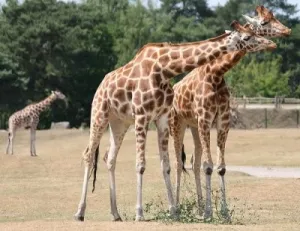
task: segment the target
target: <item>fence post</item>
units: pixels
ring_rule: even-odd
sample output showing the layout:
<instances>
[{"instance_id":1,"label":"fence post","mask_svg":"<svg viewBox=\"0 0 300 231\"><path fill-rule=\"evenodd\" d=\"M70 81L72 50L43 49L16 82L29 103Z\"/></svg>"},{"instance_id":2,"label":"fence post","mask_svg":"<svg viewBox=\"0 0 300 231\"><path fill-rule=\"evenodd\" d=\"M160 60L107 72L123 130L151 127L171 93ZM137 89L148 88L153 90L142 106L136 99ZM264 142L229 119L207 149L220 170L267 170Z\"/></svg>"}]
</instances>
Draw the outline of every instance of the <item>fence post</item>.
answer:
<instances>
[{"instance_id":1,"label":"fence post","mask_svg":"<svg viewBox=\"0 0 300 231\"><path fill-rule=\"evenodd\" d=\"M267 108L265 108L264 112L265 110L265 128L269 127L268 126L267 118L268 120L267 113Z\"/></svg>"}]
</instances>

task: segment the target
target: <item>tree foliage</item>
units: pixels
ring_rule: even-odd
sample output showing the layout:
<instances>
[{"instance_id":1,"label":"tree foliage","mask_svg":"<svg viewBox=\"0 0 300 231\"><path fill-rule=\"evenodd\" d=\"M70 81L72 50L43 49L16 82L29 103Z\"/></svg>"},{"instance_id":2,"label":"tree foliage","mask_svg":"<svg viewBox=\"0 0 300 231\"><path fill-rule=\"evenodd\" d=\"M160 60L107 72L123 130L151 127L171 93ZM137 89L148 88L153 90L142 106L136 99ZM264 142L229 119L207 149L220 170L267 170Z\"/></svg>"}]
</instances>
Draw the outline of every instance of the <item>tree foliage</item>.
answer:
<instances>
[{"instance_id":1,"label":"tree foliage","mask_svg":"<svg viewBox=\"0 0 300 231\"><path fill-rule=\"evenodd\" d=\"M69 120L72 126L78 126L83 122L89 122L91 102L96 89L106 74L129 61L140 47L149 42L176 42L197 41L216 36L228 29L231 22L236 19L243 23L242 14L253 14L256 4L263 4L274 11L276 17L293 31L291 37L273 40L278 44L278 48L270 54L265 52L248 55L232 70L226 74L227 81L231 88L239 95L253 96L257 95L268 96L282 95L289 96L299 96L300 70L300 33L299 18L295 17L296 7L285 0L228 0L224 6L219 6L213 9L209 7L206 0L149 0L146 5L139 0L87 0L80 2L65 2L54 0L27 0L20 2L16 0L7 0L0 13L0 113L11 113L23 107L32 102L40 100L48 95L51 90L58 89L66 94L71 106L67 109L60 103L55 104L53 110L45 114L42 127L54 120ZM159 3L159 8L153 7Z\"/></svg>"}]
</instances>

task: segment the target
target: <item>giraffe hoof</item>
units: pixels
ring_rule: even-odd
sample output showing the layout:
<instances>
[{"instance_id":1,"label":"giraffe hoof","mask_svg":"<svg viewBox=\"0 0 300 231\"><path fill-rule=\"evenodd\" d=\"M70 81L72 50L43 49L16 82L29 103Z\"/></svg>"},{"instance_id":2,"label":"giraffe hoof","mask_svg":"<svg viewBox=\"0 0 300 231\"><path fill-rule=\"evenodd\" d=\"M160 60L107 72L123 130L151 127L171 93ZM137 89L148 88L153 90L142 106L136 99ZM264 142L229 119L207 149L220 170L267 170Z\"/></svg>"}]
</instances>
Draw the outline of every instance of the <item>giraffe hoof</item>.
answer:
<instances>
[{"instance_id":1,"label":"giraffe hoof","mask_svg":"<svg viewBox=\"0 0 300 231\"><path fill-rule=\"evenodd\" d=\"M143 216L136 216L135 220L136 222L143 221L145 220Z\"/></svg>"},{"instance_id":2,"label":"giraffe hoof","mask_svg":"<svg viewBox=\"0 0 300 231\"><path fill-rule=\"evenodd\" d=\"M78 221L82 221L83 223L84 219L84 216L79 216L75 215L74 218L74 220Z\"/></svg>"},{"instance_id":3,"label":"giraffe hoof","mask_svg":"<svg viewBox=\"0 0 300 231\"><path fill-rule=\"evenodd\" d=\"M213 220L212 215L211 213L205 213L203 217L203 220L206 222L211 222Z\"/></svg>"},{"instance_id":4,"label":"giraffe hoof","mask_svg":"<svg viewBox=\"0 0 300 231\"><path fill-rule=\"evenodd\" d=\"M113 219L113 221L118 222L122 222L123 220L122 221L121 217L120 217Z\"/></svg>"}]
</instances>

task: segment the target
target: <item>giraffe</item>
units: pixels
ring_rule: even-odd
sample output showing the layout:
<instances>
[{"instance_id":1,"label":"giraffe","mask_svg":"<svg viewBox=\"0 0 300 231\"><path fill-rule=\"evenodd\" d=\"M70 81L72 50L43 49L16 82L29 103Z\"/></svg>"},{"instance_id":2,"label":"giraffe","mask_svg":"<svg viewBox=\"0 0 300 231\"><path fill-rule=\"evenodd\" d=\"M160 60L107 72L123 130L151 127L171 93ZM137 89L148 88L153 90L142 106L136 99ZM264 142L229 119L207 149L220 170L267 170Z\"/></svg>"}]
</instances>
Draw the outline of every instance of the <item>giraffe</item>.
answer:
<instances>
[{"instance_id":1,"label":"giraffe","mask_svg":"<svg viewBox=\"0 0 300 231\"><path fill-rule=\"evenodd\" d=\"M81 196L77 212L74 216L74 220L84 221L89 174L94 173L93 190L95 185L100 140L108 124L110 132L110 146L104 156L109 175L111 211L114 221L122 221L117 209L116 196L115 171L117 155L125 134L132 123L135 127L136 145L136 166L137 186L136 221L144 220L142 202L142 191L143 175L146 166L145 153L146 140L149 123L153 121L157 127L158 144L161 166L168 197L169 209L172 215L176 214L175 206L170 178L170 169L168 149L169 127L167 122L173 99L173 90L170 82L171 78L215 59L221 55L248 47L254 47L251 49L261 49L265 47L276 48L276 43L249 32L240 27L236 27L234 31L223 34L217 37L197 42L173 44L169 43L150 43L141 48L130 62L106 75L96 91L92 102L89 143L82 156L85 164Z\"/></svg>"},{"instance_id":2,"label":"giraffe","mask_svg":"<svg viewBox=\"0 0 300 231\"><path fill-rule=\"evenodd\" d=\"M221 199L221 211L226 212L225 182L224 177L226 171L224 155L225 150L225 146L230 124L230 116L235 114L230 105L230 95L223 77L226 72L238 63L241 58L248 52L254 52L250 49L246 49L238 51L231 52L195 69L186 76L181 81L174 85L174 95L173 106L171 110L171 120L170 118L171 134L174 139L174 145L176 157L176 205L179 203L180 189L180 182L182 170L185 170L184 165L185 157L183 141L185 131L187 126L190 127L194 143L194 152L192 160L192 167L195 177L198 205L202 214L202 194L200 176L201 157L203 156L203 169L206 176L206 200L204 218L209 220L212 216L211 199L211 176L213 169L213 164L210 151L210 129L213 122L217 122L217 171L220 177ZM248 23L244 26L247 30L254 31L260 35L276 37L285 36L291 33L291 30L282 25L266 8L259 6L255 8L259 16L254 19L268 23L258 27ZM264 28L268 26L267 30Z\"/></svg>"},{"instance_id":3,"label":"giraffe","mask_svg":"<svg viewBox=\"0 0 300 231\"><path fill-rule=\"evenodd\" d=\"M253 31L257 34L266 37L285 37L290 35L291 31L291 29L285 26L277 19L276 18L271 11L264 7L265 6L259 5L261 6L256 6L255 10L257 14L257 16L252 18L251 17L246 15L242 15L246 20L249 23L245 24L250 27L251 30Z\"/></svg>"},{"instance_id":4,"label":"giraffe","mask_svg":"<svg viewBox=\"0 0 300 231\"><path fill-rule=\"evenodd\" d=\"M13 142L16 134L16 130L20 128L30 128L30 152L31 156L37 156L36 153L35 143L36 137L36 132L37 126L39 122L39 117L42 112L48 109L53 102L59 99L64 100L67 107L67 100L65 95L59 91L51 91L51 94L46 98L40 102L31 104L20 110L14 113L9 117L8 124L8 142L6 152L6 154L13 154Z\"/></svg>"}]
</instances>

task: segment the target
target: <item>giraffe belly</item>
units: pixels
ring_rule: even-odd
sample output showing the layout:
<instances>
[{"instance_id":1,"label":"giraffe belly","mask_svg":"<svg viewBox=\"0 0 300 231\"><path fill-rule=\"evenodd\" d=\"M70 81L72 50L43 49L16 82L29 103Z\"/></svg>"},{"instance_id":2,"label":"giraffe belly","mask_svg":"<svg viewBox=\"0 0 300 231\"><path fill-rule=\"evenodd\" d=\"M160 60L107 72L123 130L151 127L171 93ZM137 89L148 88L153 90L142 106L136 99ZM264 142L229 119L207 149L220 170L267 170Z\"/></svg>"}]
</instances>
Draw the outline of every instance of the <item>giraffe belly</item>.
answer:
<instances>
[{"instance_id":1,"label":"giraffe belly","mask_svg":"<svg viewBox=\"0 0 300 231\"><path fill-rule=\"evenodd\" d=\"M125 123L130 124L134 124L134 115L131 103L125 103L117 107L115 106L111 107L111 111L110 116L111 117L117 118L121 120Z\"/></svg>"}]
</instances>

